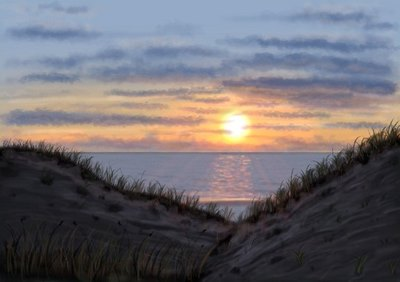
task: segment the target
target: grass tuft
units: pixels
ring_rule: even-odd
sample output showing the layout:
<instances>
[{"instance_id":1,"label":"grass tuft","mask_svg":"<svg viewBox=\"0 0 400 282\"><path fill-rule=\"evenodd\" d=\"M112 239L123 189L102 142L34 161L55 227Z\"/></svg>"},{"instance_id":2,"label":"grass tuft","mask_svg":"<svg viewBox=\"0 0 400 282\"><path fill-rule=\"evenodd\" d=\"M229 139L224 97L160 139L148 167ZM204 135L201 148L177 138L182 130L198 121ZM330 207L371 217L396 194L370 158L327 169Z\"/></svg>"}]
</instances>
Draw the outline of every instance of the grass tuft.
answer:
<instances>
[{"instance_id":1,"label":"grass tuft","mask_svg":"<svg viewBox=\"0 0 400 282\"><path fill-rule=\"evenodd\" d=\"M147 236L140 244L134 244L126 238L107 239L95 234L85 235L77 228L69 231L61 230L63 222L55 226L48 226L42 224L31 229L37 231L29 232L13 230L10 226L11 238L5 241L0 256L0 271L10 278L18 278L22 280L33 278L62 279L70 281L138 281L144 279L148 279L156 281L198 281L202 274L204 266L213 248L208 249L196 246L174 243L166 241L151 241L151 235Z\"/></svg>"},{"instance_id":2,"label":"grass tuft","mask_svg":"<svg viewBox=\"0 0 400 282\"><path fill-rule=\"evenodd\" d=\"M388 263L389 270L391 275L393 276L397 274L396 273L399 262L398 260L394 260L396 261L392 261Z\"/></svg>"},{"instance_id":3,"label":"grass tuft","mask_svg":"<svg viewBox=\"0 0 400 282\"><path fill-rule=\"evenodd\" d=\"M367 255L361 255L363 256L356 257L355 262L355 274L360 275L361 275L364 269L366 261L367 261L368 257Z\"/></svg>"},{"instance_id":4,"label":"grass tuft","mask_svg":"<svg viewBox=\"0 0 400 282\"><path fill-rule=\"evenodd\" d=\"M295 257L297 262L299 266L302 266L304 263L305 254L304 253L302 250L298 250L294 252Z\"/></svg>"}]
</instances>

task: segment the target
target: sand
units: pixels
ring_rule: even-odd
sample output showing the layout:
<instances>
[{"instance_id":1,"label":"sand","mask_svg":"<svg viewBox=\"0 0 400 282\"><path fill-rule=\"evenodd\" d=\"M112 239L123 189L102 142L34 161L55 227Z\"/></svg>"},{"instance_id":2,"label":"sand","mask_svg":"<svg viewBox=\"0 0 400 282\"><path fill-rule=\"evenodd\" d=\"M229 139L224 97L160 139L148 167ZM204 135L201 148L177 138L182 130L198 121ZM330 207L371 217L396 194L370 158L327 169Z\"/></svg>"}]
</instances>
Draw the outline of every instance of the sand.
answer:
<instances>
[{"instance_id":1,"label":"sand","mask_svg":"<svg viewBox=\"0 0 400 282\"><path fill-rule=\"evenodd\" d=\"M400 281L400 148L373 157L367 165L357 165L341 177L333 179L324 185L316 188L314 194L306 196L296 203L291 203L291 208L285 213L264 218L257 223L240 226L225 253L210 258L205 281ZM357 261L367 260L361 273L356 273ZM389 264L395 265L397 261L397 274L392 275ZM303 254L303 261L296 258Z\"/></svg>"},{"instance_id":2,"label":"sand","mask_svg":"<svg viewBox=\"0 0 400 282\"><path fill-rule=\"evenodd\" d=\"M130 200L118 192L105 190L101 182L83 180L78 168L59 164L55 160L28 153L5 152L0 158L0 242L10 238L10 227L16 232L44 224L55 226L61 222L60 233L77 228L82 237L93 232L104 238L119 238L123 236L138 244L151 234L151 242L158 244L162 242L172 242L196 249L213 248L213 252L208 258L201 281L400 281L400 149L395 149L374 157L365 165L358 164L342 176L331 180L319 187L311 195L305 195L297 202L291 202L287 211L277 215L264 217L255 224L226 224L210 219L199 218L188 214L180 214L176 208L169 209L154 201ZM40 175L49 170L55 179L50 185L43 183ZM360 262L365 260L364 268L360 269Z\"/></svg>"},{"instance_id":3,"label":"sand","mask_svg":"<svg viewBox=\"0 0 400 282\"><path fill-rule=\"evenodd\" d=\"M0 159L0 240L3 247L3 242L10 239L13 232L17 234L35 232L39 227L45 232L50 233L52 229L57 228L57 235L62 236L75 229L74 237L85 238L89 236L95 240L117 240L124 239L132 245L138 245L147 238L146 245L151 244L162 247L172 245L177 249L185 246L194 252L211 249L223 238L227 235L232 228L232 224L224 224L215 220L200 218L186 214L179 213L176 207L168 208L155 201L148 201L130 200L120 193L104 189L104 184L97 181L90 181L82 179L79 168L57 164L57 160L46 158L30 152L19 153L6 151ZM41 176L49 172L54 179L51 184L42 183Z\"/></svg>"}]
</instances>

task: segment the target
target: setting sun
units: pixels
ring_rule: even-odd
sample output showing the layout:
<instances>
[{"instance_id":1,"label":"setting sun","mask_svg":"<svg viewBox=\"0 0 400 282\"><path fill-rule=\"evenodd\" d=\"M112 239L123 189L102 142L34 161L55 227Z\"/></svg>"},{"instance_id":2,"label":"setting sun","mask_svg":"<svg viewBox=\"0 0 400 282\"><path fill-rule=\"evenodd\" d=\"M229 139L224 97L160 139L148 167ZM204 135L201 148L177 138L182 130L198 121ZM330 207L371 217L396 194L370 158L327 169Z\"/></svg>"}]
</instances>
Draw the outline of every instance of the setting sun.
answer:
<instances>
[{"instance_id":1,"label":"setting sun","mask_svg":"<svg viewBox=\"0 0 400 282\"><path fill-rule=\"evenodd\" d=\"M248 131L248 125L249 123L247 118L243 115L238 114L234 114L232 115L228 115L225 120L223 126L223 128L226 134L232 139L240 139L247 135Z\"/></svg>"}]
</instances>

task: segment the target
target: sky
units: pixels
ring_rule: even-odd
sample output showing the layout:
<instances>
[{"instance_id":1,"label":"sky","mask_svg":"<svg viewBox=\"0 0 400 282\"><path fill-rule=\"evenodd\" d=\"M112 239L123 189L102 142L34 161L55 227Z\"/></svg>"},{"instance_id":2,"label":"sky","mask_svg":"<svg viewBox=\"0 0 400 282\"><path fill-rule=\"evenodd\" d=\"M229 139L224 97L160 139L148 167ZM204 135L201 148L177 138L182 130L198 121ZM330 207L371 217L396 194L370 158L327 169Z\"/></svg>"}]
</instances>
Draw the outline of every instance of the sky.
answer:
<instances>
[{"instance_id":1,"label":"sky","mask_svg":"<svg viewBox=\"0 0 400 282\"><path fill-rule=\"evenodd\" d=\"M220 151L335 151L372 132L400 119L399 69L400 65L400 4L399 0L325 1L225 1L187 1L182 0L114 1L99 0L87 1L0 1L0 140L17 139L56 143L82 151L168 151L197 152Z\"/></svg>"}]
</instances>

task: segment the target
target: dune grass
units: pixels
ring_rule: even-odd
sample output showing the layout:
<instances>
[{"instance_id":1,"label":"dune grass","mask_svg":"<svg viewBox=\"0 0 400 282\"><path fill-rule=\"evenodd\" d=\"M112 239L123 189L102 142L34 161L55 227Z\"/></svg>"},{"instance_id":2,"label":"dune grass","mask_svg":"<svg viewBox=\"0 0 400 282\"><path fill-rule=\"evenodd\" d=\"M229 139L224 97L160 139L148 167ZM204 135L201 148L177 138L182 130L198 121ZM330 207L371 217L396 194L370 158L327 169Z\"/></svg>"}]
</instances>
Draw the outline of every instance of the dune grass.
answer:
<instances>
[{"instance_id":1,"label":"dune grass","mask_svg":"<svg viewBox=\"0 0 400 282\"><path fill-rule=\"evenodd\" d=\"M353 145L347 147L337 153L333 153L319 162L313 167L308 167L297 175L290 177L287 181L282 183L275 193L259 199L255 199L238 218L238 222L257 222L262 215L274 214L285 209L290 201L298 201L302 195L312 192L318 185L322 184L335 177L342 175L352 167L357 164L366 164L373 156L395 147L400 147L400 124L391 122L388 126L378 131L373 130L369 137L361 139L356 139Z\"/></svg>"},{"instance_id":2,"label":"dune grass","mask_svg":"<svg viewBox=\"0 0 400 282\"><path fill-rule=\"evenodd\" d=\"M161 281L196 281L200 279L204 265L213 248L208 248L181 244L164 241L151 240L151 233L140 243L132 244L126 236L116 239L103 238L92 234L82 236L78 228L68 231L62 230L62 221L58 225L52 226L40 224L35 228L31 227L17 231L9 227L12 237L4 243L0 258L1 262L0 268L1 272L6 274L8 278L23 280L33 278L69 279L67 281L138 281L142 279L147 279Z\"/></svg>"},{"instance_id":3,"label":"dune grass","mask_svg":"<svg viewBox=\"0 0 400 282\"><path fill-rule=\"evenodd\" d=\"M137 179L131 180L127 177L118 173L118 171L109 167L105 168L98 162L94 163L91 157L85 157L80 153L66 148L62 146L42 142L36 143L29 141L16 141L6 140L0 148L0 157L5 151L10 150L18 152L31 152L50 159L56 159L59 165L72 166L76 166L80 168L82 178L89 181L98 181L102 183L104 189L118 191L130 199L149 200L155 200L168 208L176 207L179 213L189 213L193 215L216 220L227 223L232 222L233 213L231 209L218 207L215 203L211 203L203 205L199 203L199 197L194 195L187 195L184 191L180 192L173 188L169 188L157 182L147 182L142 179ZM48 172L41 174L41 182L47 185L51 185L53 180Z\"/></svg>"}]
</instances>

